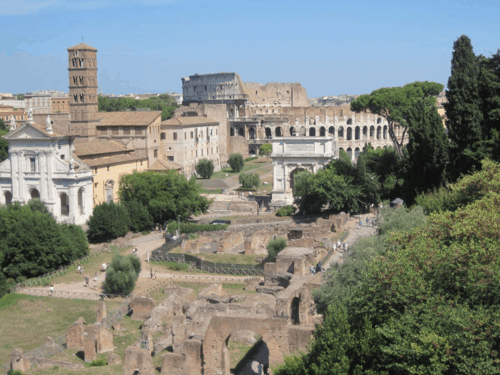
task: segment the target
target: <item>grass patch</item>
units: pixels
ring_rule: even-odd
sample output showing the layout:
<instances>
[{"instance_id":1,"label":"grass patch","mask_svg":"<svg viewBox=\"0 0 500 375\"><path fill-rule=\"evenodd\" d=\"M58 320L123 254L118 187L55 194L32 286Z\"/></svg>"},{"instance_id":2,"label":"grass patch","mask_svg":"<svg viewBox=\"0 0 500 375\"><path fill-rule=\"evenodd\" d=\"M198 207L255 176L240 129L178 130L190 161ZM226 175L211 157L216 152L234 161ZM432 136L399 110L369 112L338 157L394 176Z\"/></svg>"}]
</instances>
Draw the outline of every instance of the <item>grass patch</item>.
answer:
<instances>
[{"instance_id":1,"label":"grass patch","mask_svg":"<svg viewBox=\"0 0 500 375\"><path fill-rule=\"evenodd\" d=\"M22 348L25 353L44 344L44 340L48 336L56 338L66 333L68 329L79 317L83 317L88 324L95 323L95 309L99 301L75 300L46 297L39 297L17 294L9 294L0 299L0 333L0 349L0 364L8 363L11 351L16 348ZM108 312L121 305L120 302L106 302Z\"/></svg>"},{"instance_id":2,"label":"grass patch","mask_svg":"<svg viewBox=\"0 0 500 375\"><path fill-rule=\"evenodd\" d=\"M202 188L200 188L199 192L202 194L222 194L222 189L213 189L209 190Z\"/></svg>"},{"instance_id":3,"label":"grass patch","mask_svg":"<svg viewBox=\"0 0 500 375\"><path fill-rule=\"evenodd\" d=\"M258 160L253 160L245 163L245 164L241 171L237 172L232 171L230 167L223 169L219 172L215 172L210 179L224 179L228 177L239 175L241 173L245 173L253 170L267 165L270 171L272 167L271 163L263 159ZM259 173L258 171L255 172Z\"/></svg>"},{"instance_id":4,"label":"grass patch","mask_svg":"<svg viewBox=\"0 0 500 375\"><path fill-rule=\"evenodd\" d=\"M185 271L185 272L189 271L189 267L188 264L184 263L169 262L165 261L163 262L149 262L156 265L162 266L167 269L177 271Z\"/></svg>"}]
</instances>

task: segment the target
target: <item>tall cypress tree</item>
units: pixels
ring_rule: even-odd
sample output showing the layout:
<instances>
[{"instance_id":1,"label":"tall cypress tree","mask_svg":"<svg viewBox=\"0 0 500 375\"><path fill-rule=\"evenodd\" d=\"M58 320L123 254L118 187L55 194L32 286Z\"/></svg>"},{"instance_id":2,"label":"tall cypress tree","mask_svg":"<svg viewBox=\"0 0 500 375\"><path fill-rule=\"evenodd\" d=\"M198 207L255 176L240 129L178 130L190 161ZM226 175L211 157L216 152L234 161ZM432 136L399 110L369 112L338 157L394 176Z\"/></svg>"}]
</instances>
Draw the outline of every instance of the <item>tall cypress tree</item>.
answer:
<instances>
[{"instance_id":1,"label":"tall cypress tree","mask_svg":"<svg viewBox=\"0 0 500 375\"><path fill-rule=\"evenodd\" d=\"M450 165L448 169L450 179L454 181L463 173L467 173L475 168L479 168L481 157L478 152L479 142L482 138L481 125L483 117L479 92L479 67L478 60L474 53L470 39L463 34L454 44L454 49L451 64L451 76L449 77L446 95L448 102L444 104L448 120L446 121L450 142Z\"/></svg>"},{"instance_id":2,"label":"tall cypress tree","mask_svg":"<svg viewBox=\"0 0 500 375\"><path fill-rule=\"evenodd\" d=\"M448 157L448 141L444 129L441 118L435 106L430 106L422 100L418 100L408 111L409 137L409 142L406 149L405 158L405 168L403 190L406 203L413 203L417 194L443 185L445 181L445 168Z\"/></svg>"}]
</instances>

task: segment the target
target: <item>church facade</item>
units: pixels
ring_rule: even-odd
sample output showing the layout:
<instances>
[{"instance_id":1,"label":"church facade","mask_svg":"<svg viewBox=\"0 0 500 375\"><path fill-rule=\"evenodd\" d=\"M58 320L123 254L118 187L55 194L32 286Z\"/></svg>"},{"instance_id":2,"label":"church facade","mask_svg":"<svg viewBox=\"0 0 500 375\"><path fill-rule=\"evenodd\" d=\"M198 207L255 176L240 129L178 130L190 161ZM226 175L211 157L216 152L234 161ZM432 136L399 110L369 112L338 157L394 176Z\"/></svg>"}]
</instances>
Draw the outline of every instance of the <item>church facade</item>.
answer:
<instances>
[{"instance_id":1,"label":"church facade","mask_svg":"<svg viewBox=\"0 0 500 375\"><path fill-rule=\"evenodd\" d=\"M25 204L32 199L40 199L58 222L64 222L74 224L84 224L92 213L92 172L74 153L73 138L69 136L55 133L51 130L49 117L46 127L29 121L23 125L12 130L4 137L9 143L9 157L0 164L0 204L8 205L14 202Z\"/></svg>"}]
</instances>

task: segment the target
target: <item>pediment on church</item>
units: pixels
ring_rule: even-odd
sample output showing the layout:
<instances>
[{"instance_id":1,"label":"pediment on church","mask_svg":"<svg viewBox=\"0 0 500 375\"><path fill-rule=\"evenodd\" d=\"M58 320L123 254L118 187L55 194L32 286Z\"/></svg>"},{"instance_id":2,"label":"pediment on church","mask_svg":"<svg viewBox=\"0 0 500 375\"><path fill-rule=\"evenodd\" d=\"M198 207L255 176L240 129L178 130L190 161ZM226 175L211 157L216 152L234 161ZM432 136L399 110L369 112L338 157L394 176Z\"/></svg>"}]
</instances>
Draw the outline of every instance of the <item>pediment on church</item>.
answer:
<instances>
[{"instance_id":1,"label":"pediment on church","mask_svg":"<svg viewBox=\"0 0 500 375\"><path fill-rule=\"evenodd\" d=\"M4 137L8 140L19 139L41 139L39 138L51 139L51 137L40 130L28 124L26 124L11 132Z\"/></svg>"}]
</instances>

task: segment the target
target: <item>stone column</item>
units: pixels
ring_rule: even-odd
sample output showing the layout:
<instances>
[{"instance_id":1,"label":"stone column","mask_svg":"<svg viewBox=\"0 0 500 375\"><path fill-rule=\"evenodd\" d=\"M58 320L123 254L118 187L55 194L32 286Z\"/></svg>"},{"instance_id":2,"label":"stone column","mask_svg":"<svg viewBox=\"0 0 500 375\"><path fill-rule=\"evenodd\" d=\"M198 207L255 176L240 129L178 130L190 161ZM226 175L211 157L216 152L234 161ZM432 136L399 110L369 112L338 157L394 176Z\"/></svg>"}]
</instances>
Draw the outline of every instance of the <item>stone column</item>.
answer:
<instances>
[{"instance_id":1,"label":"stone column","mask_svg":"<svg viewBox=\"0 0 500 375\"><path fill-rule=\"evenodd\" d=\"M23 153L24 152L21 151L17 152L18 172L18 189L19 189L18 193L19 201L23 203L26 201L25 196L25 191L24 170L24 158ZM28 200L30 199L28 196Z\"/></svg>"},{"instance_id":2,"label":"stone column","mask_svg":"<svg viewBox=\"0 0 500 375\"><path fill-rule=\"evenodd\" d=\"M74 187L75 181L73 180L73 186L70 186L69 191L69 217L73 219L72 222L74 222L74 218L79 215L78 210L78 199L77 194L78 188L79 187L75 186Z\"/></svg>"},{"instance_id":3,"label":"stone column","mask_svg":"<svg viewBox=\"0 0 500 375\"><path fill-rule=\"evenodd\" d=\"M46 170L46 162L45 157L46 153L42 151L37 154L37 158L39 166L40 180L40 193L41 199L44 203L47 199L47 191Z\"/></svg>"},{"instance_id":4,"label":"stone column","mask_svg":"<svg viewBox=\"0 0 500 375\"><path fill-rule=\"evenodd\" d=\"M54 193L53 188L53 159L54 155L53 151L49 151L47 153L46 151L46 156L47 178L47 189L48 201L54 203L55 201Z\"/></svg>"},{"instance_id":5,"label":"stone column","mask_svg":"<svg viewBox=\"0 0 500 375\"><path fill-rule=\"evenodd\" d=\"M19 195L18 166L18 159L17 161L18 156L18 152L11 152L10 154L11 168L11 184L13 199L12 197L12 202L19 201L20 196Z\"/></svg>"}]
</instances>

